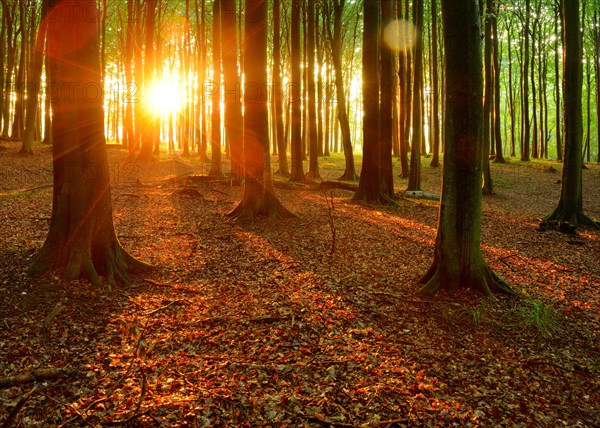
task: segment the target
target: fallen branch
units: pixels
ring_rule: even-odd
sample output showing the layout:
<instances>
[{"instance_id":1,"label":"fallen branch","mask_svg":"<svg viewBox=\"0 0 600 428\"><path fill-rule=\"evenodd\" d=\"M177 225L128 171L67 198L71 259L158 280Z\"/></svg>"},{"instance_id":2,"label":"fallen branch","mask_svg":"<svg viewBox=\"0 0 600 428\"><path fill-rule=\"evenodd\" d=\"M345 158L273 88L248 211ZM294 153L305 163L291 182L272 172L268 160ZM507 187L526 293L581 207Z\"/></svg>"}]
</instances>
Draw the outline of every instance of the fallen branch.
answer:
<instances>
[{"instance_id":1,"label":"fallen branch","mask_svg":"<svg viewBox=\"0 0 600 428\"><path fill-rule=\"evenodd\" d=\"M66 308L65 302L61 301L61 302L57 303L55 307L53 309L47 316L44 321L44 328L47 332L53 319L61 313L65 311L67 307Z\"/></svg>"},{"instance_id":2,"label":"fallen branch","mask_svg":"<svg viewBox=\"0 0 600 428\"><path fill-rule=\"evenodd\" d=\"M53 186L53 184L47 184L45 185L37 186L29 188L11 191L3 193L0 194L0 196L6 196L23 193L29 192L42 189L49 188Z\"/></svg>"},{"instance_id":3,"label":"fallen branch","mask_svg":"<svg viewBox=\"0 0 600 428\"><path fill-rule=\"evenodd\" d=\"M40 369L29 371L19 375L11 377L0 378L0 389L4 389L23 384L39 381L57 379L63 377L75 376L79 374L79 371L59 368L52 368L48 369Z\"/></svg>"},{"instance_id":4,"label":"fallen branch","mask_svg":"<svg viewBox=\"0 0 600 428\"><path fill-rule=\"evenodd\" d=\"M440 199L440 195L421 191L405 191L404 194L405 197L416 199L422 199L435 201L439 201Z\"/></svg>"}]
</instances>

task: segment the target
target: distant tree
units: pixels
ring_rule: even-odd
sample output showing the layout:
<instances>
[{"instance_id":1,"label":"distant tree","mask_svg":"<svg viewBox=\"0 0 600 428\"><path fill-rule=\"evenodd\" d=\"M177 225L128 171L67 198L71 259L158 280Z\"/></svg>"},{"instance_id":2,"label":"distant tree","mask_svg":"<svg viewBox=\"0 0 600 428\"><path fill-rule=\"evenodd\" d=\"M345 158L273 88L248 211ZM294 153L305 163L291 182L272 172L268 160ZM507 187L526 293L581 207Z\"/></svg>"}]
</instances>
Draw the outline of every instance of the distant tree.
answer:
<instances>
[{"instance_id":1,"label":"distant tree","mask_svg":"<svg viewBox=\"0 0 600 428\"><path fill-rule=\"evenodd\" d=\"M342 59L343 43L343 19L344 10L347 4L347 0L332 0L323 3L325 16L328 21L325 27L326 31L326 36L329 44L334 74L334 82L336 94L337 106L337 114L342 137L342 143L345 159L345 169L340 179L343 180L355 181L357 178L354 162L352 140L348 114L344 80Z\"/></svg>"},{"instance_id":2,"label":"distant tree","mask_svg":"<svg viewBox=\"0 0 600 428\"><path fill-rule=\"evenodd\" d=\"M64 268L62 280L67 281L84 277L98 287L102 286L101 274L107 278L109 287L128 282L128 274L148 266L128 254L118 241L113 224L108 160L103 132L103 120L104 116L102 99L87 98L83 87L86 83L100 81L100 70L97 20L89 18L96 7L96 0L44 0L49 9L47 54L49 58L49 83L62 91L55 91L52 104L53 114L53 206L49 231L44 245L34 257L29 268L30 275L39 276L54 268Z\"/></svg>"},{"instance_id":3,"label":"distant tree","mask_svg":"<svg viewBox=\"0 0 600 428\"><path fill-rule=\"evenodd\" d=\"M561 230L570 232L579 225L590 226L600 229L600 223L593 220L583 213L582 190L582 144L583 134L582 91L583 69L581 58L583 54L580 27L579 2L573 1L562 1L562 21L564 42L563 63L564 125L564 161L561 184L561 195L557 206L551 214L544 218L542 226L558 225Z\"/></svg>"},{"instance_id":4,"label":"distant tree","mask_svg":"<svg viewBox=\"0 0 600 428\"><path fill-rule=\"evenodd\" d=\"M307 173L306 178L311 181L321 181L318 163L319 150L317 128L316 96L315 67L315 33L316 29L315 20L315 0L307 0L307 35L306 39L307 65L307 105L309 157L309 170Z\"/></svg>"},{"instance_id":5,"label":"distant tree","mask_svg":"<svg viewBox=\"0 0 600 428\"><path fill-rule=\"evenodd\" d=\"M493 0L486 0L486 5L482 9L484 24L484 80L483 133L483 153L482 157L483 161L483 193L488 195L494 193L489 159L490 153L492 134L492 113L494 88L492 52L492 32Z\"/></svg>"},{"instance_id":6,"label":"distant tree","mask_svg":"<svg viewBox=\"0 0 600 428\"><path fill-rule=\"evenodd\" d=\"M438 10L437 6L438 0L431 0L431 12L432 20L431 25L432 29L431 36L431 48L432 56L431 60L432 66L432 75L431 79L432 83L432 125L431 123L433 137L432 140L432 158L430 166L435 167L439 167L440 135L439 110L439 90L438 67L438 45L437 41L438 35Z\"/></svg>"},{"instance_id":7,"label":"distant tree","mask_svg":"<svg viewBox=\"0 0 600 428\"><path fill-rule=\"evenodd\" d=\"M242 133L242 115L241 82L238 65L237 26L237 12L235 0L222 0L221 14L222 30L222 56L224 83L224 125L227 142L230 148L231 170L234 177L241 179L242 175L243 148Z\"/></svg>"},{"instance_id":8,"label":"distant tree","mask_svg":"<svg viewBox=\"0 0 600 428\"><path fill-rule=\"evenodd\" d=\"M267 33L268 29L267 12L267 0L245 0L244 45L244 70L245 80L243 132L244 140L244 188L242 200L239 204L229 215L240 220L250 220L258 216L277 217L285 217L294 216L291 212L284 208L275 195L272 179L270 160L268 132L268 92L265 86L267 79Z\"/></svg>"},{"instance_id":9,"label":"distant tree","mask_svg":"<svg viewBox=\"0 0 600 428\"><path fill-rule=\"evenodd\" d=\"M280 0L273 0L273 94L273 104L275 127L275 140L277 145L278 151L279 174L286 179L290 177L287 159L287 143L284 137L283 106L283 97L281 71L281 4Z\"/></svg>"},{"instance_id":10,"label":"distant tree","mask_svg":"<svg viewBox=\"0 0 600 428\"><path fill-rule=\"evenodd\" d=\"M306 180L302 161L303 157L302 148L302 124L301 101L302 93L301 48L300 27L301 5L300 0L292 0L291 5L291 65L291 83L288 87L290 88L288 96L291 110L291 174L290 181L297 182L303 182Z\"/></svg>"},{"instance_id":11,"label":"distant tree","mask_svg":"<svg viewBox=\"0 0 600 428\"><path fill-rule=\"evenodd\" d=\"M481 50L478 0L442 0L442 7L446 87L445 108L446 114L444 138L445 142L443 169L443 181L438 226L433 263L421 281L424 285L420 292L433 293L441 289L456 290L462 287L478 289L490 296L493 291L512 292L511 288L497 276L484 260L480 246L482 192L481 188L482 178L483 68Z\"/></svg>"},{"instance_id":12,"label":"distant tree","mask_svg":"<svg viewBox=\"0 0 600 428\"><path fill-rule=\"evenodd\" d=\"M420 164L421 160L421 145L423 137L423 115L421 98L423 94L423 37L422 33L423 25L423 0L414 0L413 5L413 21L417 31L416 42L414 48L414 65L412 111L412 135L410 165L409 177L407 190L416 191L421 191L421 168Z\"/></svg>"},{"instance_id":13,"label":"distant tree","mask_svg":"<svg viewBox=\"0 0 600 428\"><path fill-rule=\"evenodd\" d=\"M44 60L44 49L46 37L46 21L42 21L36 33L34 22L36 21L35 16L35 9L31 8L32 11L31 42L34 46L31 51L31 60L28 83L28 96L26 102L26 108L25 127L22 146L19 153L23 154L32 155L35 132L37 127L38 117L39 93L40 95L42 71ZM42 10L42 18L46 12Z\"/></svg>"},{"instance_id":14,"label":"distant tree","mask_svg":"<svg viewBox=\"0 0 600 428\"><path fill-rule=\"evenodd\" d=\"M217 176L222 176L221 157L221 62L221 0L213 0L212 45L212 55L213 77L211 92L211 168L208 175Z\"/></svg>"}]
</instances>

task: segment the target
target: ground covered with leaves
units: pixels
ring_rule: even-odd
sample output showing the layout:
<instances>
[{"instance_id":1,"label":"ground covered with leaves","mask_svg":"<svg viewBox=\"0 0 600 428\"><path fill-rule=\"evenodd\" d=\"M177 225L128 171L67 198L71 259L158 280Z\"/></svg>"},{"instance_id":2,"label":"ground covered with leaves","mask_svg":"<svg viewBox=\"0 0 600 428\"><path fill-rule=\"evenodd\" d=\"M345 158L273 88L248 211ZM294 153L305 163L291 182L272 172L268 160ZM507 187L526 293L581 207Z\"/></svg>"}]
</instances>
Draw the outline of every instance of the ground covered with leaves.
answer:
<instances>
[{"instance_id":1,"label":"ground covered with leaves","mask_svg":"<svg viewBox=\"0 0 600 428\"><path fill-rule=\"evenodd\" d=\"M555 207L560 189L560 164L550 162L492 165L497 195L484 198L482 243L487 262L520 293L515 297L498 296L496 303L469 292L425 298L416 294L419 279L432 261L438 205L433 201L400 199L397 207L386 208L352 204L350 191L276 190L283 204L298 214L298 218L237 223L225 216L241 199L241 188L226 180L188 179L208 171L207 163L172 156L144 165L126 163L124 151L110 149L115 224L120 241L132 254L157 266L152 273L132 279L131 286L103 292L82 281L60 285L58 272L34 281L24 274L29 260L45 239L51 211L51 166L49 148L38 147L34 158L17 156L18 144L8 142L0 153L0 408L0 422L23 426L436 426L590 427L600 425L600 232L583 229L576 235L536 230L541 218ZM600 167L592 165L584 173L584 205L588 215L600 220ZM438 192L441 170L431 168L423 158L424 191ZM340 158L322 159L322 175L331 178L341 174ZM29 374L11 387L2 384L9 378ZM405 179L395 178L398 191L406 187Z\"/></svg>"}]
</instances>

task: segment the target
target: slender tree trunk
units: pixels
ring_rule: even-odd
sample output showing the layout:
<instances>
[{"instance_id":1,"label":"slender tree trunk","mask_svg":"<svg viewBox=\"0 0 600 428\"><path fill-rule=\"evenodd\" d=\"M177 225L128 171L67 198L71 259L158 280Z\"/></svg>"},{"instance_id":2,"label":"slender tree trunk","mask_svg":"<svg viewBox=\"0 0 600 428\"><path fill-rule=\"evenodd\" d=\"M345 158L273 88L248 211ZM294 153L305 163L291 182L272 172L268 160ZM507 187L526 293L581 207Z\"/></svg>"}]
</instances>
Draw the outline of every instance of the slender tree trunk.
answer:
<instances>
[{"instance_id":1,"label":"slender tree trunk","mask_svg":"<svg viewBox=\"0 0 600 428\"><path fill-rule=\"evenodd\" d=\"M211 168L208 175L220 177L222 175L221 146L221 45L221 12L220 8L221 0L213 0L213 16L212 29L213 38L212 49L213 71L213 80L211 84Z\"/></svg>"},{"instance_id":2,"label":"slender tree trunk","mask_svg":"<svg viewBox=\"0 0 600 428\"><path fill-rule=\"evenodd\" d=\"M484 18L484 89L483 112L483 146L482 150L483 174L483 182L482 193L489 195L494 194L492 178L491 177L490 162L489 158L490 156L492 121L493 93L494 88L493 79L492 46L492 26L491 22L493 11L493 0L486 0L483 18Z\"/></svg>"},{"instance_id":3,"label":"slender tree trunk","mask_svg":"<svg viewBox=\"0 0 600 428\"><path fill-rule=\"evenodd\" d=\"M414 0L413 5L414 9L413 14L414 14L413 21L416 27L417 32L414 53L413 103L412 108L413 113L412 130L411 158L409 178L407 190L412 191L417 191L421 190L421 168L420 164L421 146L421 140L423 137L422 100L423 68L423 38L422 34L423 24L423 0Z\"/></svg>"},{"instance_id":4,"label":"slender tree trunk","mask_svg":"<svg viewBox=\"0 0 600 428\"><path fill-rule=\"evenodd\" d=\"M530 24L530 14L531 16L530 0L525 0L526 9L525 14L525 22L523 32L524 45L523 56L523 65L521 74L522 78L522 105L521 109L522 119L522 140L521 161L530 161L530 136L529 113L529 83L528 79L529 73L529 64L530 54L529 50Z\"/></svg>"},{"instance_id":5,"label":"slender tree trunk","mask_svg":"<svg viewBox=\"0 0 600 428\"><path fill-rule=\"evenodd\" d=\"M34 139L38 118L38 110L42 71L44 60L44 50L46 35L46 20L43 19L48 11L42 11L42 16L36 38L36 29L35 9L31 8L32 12L31 37L32 46L35 45L31 53L30 75L28 85L28 97L26 103L26 119L23 143L19 153L23 154L32 155Z\"/></svg>"},{"instance_id":6,"label":"slender tree trunk","mask_svg":"<svg viewBox=\"0 0 600 428\"><path fill-rule=\"evenodd\" d=\"M21 38L19 58L19 63L15 80L15 98L13 118L11 133L11 138L22 138L24 129L24 115L25 111L24 107L25 83L25 75L27 52L27 24L25 8L25 0L19 0L20 15L20 26Z\"/></svg>"},{"instance_id":7,"label":"slender tree trunk","mask_svg":"<svg viewBox=\"0 0 600 428\"><path fill-rule=\"evenodd\" d=\"M564 39L563 64L563 80L565 111L564 120L565 144L564 163L562 174L560 199L555 210L544 219L542 223L543 228L557 224L561 231L570 232L579 225L585 225L600 228L600 223L592 220L583 213L582 182L582 148L583 126L582 103L582 91L583 69L581 59L583 54L580 27L579 2L562 1L562 22Z\"/></svg>"},{"instance_id":8,"label":"slender tree trunk","mask_svg":"<svg viewBox=\"0 0 600 428\"><path fill-rule=\"evenodd\" d=\"M289 102L291 106L291 174L290 181L302 183L306 181L302 161L303 157L302 142L302 111L301 107L302 89L301 50L300 38L301 4L300 0L292 0L291 23L291 81L288 86L289 90Z\"/></svg>"},{"instance_id":9,"label":"slender tree trunk","mask_svg":"<svg viewBox=\"0 0 600 428\"><path fill-rule=\"evenodd\" d=\"M343 75L342 52L343 48L342 31L342 18L345 4L345 0L333 0L333 33L331 33L331 26L328 27L334 73L334 80L336 93L338 118L341 134L342 143L345 159L345 169L343 174L339 180L356 181L358 177L355 169L353 151L345 90Z\"/></svg>"},{"instance_id":10,"label":"slender tree trunk","mask_svg":"<svg viewBox=\"0 0 600 428\"><path fill-rule=\"evenodd\" d=\"M495 147L495 163L505 163L503 152L503 147L501 131L501 86L500 51L498 32L498 10L494 5L494 14L492 24L493 50L493 70L494 92L494 102L493 127Z\"/></svg>"},{"instance_id":11,"label":"slender tree trunk","mask_svg":"<svg viewBox=\"0 0 600 428\"><path fill-rule=\"evenodd\" d=\"M432 99L432 119L429 131L433 133L432 155L432 159L430 166L435 167L439 167L440 134L439 111L439 95L438 72L438 50L437 37L438 39L437 22L437 0L431 0L431 9L432 19L431 23L432 29L431 43L432 59L432 91L431 95Z\"/></svg>"},{"instance_id":12,"label":"slender tree trunk","mask_svg":"<svg viewBox=\"0 0 600 428\"><path fill-rule=\"evenodd\" d=\"M318 162L319 151L317 127L316 96L315 67L315 33L316 29L315 20L315 5L314 0L307 0L307 36L306 40L307 64L307 91L308 95L307 100L308 135L309 155L309 169L306 178L310 181L321 181Z\"/></svg>"},{"instance_id":13,"label":"slender tree trunk","mask_svg":"<svg viewBox=\"0 0 600 428\"><path fill-rule=\"evenodd\" d=\"M273 26L274 24L273 42L273 115L275 123L275 140L277 145L278 151L279 174L286 179L290 177L287 159L287 143L284 137L284 119L282 86L281 69L281 32L280 28L281 20L281 7L280 0L273 0Z\"/></svg>"}]
</instances>

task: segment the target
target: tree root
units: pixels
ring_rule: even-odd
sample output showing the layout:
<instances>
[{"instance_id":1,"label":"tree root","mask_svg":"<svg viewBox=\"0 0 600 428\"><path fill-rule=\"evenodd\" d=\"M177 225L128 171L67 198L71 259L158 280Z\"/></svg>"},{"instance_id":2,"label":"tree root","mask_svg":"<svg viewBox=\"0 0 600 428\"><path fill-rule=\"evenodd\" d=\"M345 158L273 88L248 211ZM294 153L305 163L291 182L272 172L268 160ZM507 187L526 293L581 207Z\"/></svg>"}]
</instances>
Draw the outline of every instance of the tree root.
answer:
<instances>
[{"instance_id":1,"label":"tree root","mask_svg":"<svg viewBox=\"0 0 600 428\"><path fill-rule=\"evenodd\" d=\"M44 380L50 380L65 377L75 376L79 374L79 371L60 368L51 368L49 369L42 369L32 370L13 377L0 378L0 389L4 389L28 383Z\"/></svg>"},{"instance_id":2,"label":"tree root","mask_svg":"<svg viewBox=\"0 0 600 428\"><path fill-rule=\"evenodd\" d=\"M483 261L481 268L471 267L474 271L467 275L461 274L459 270L455 268L451 270L445 268L435 259L433 264L420 281L423 285L419 292L421 294L428 295L432 295L441 290L446 289L451 292L456 292L460 287L476 289L484 293L490 300L494 300L493 293L498 292L505 294L514 295L518 293L513 289L502 279Z\"/></svg>"},{"instance_id":3,"label":"tree root","mask_svg":"<svg viewBox=\"0 0 600 428\"><path fill-rule=\"evenodd\" d=\"M560 205L550 214L543 219L539 226L539 231L552 230L558 230L564 233L574 234L578 226L587 226L596 229L600 229L600 223L593 220L582 211L570 210L565 209Z\"/></svg>"}]
</instances>

